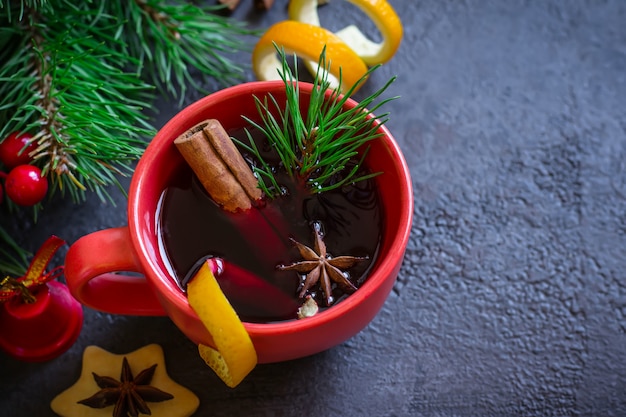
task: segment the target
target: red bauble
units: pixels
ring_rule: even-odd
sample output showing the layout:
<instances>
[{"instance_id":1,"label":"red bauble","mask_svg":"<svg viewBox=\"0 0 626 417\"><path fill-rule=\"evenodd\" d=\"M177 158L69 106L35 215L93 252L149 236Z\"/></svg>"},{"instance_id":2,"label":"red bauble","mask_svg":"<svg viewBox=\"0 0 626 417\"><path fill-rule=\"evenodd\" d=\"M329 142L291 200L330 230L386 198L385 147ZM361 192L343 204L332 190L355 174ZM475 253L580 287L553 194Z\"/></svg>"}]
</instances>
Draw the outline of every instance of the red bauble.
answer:
<instances>
[{"instance_id":1,"label":"red bauble","mask_svg":"<svg viewBox=\"0 0 626 417\"><path fill-rule=\"evenodd\" d=\"M60 355L72 346L77 339L83 324L83 312L81 304L73 298L65 285L57 281L53 280L32 290L35 299L34 303L24 303L21 297L17 297L0 304L0 348L17 359L29 362L38 362L50 360Z\"/></svg>"},{"instance_id":2,"label":"red bauble","mask_svg":"<svg viewBox=\"0 0 626 417\"><path fill-rule=\"evenodd\" d=\"M11 170L6 179L5 186L7 196L17 204L23 206L31 206L40 202L46 195L48 188L48 182L46 178L41 176L41 170L37 167L33 165L19 165Z\"/></svg>"},{"instance_id":3,"label":"red bauble","mask_svg":"<svg viewBox=\"0 0 626 417\"><path fill-rule=\"evenodd\" d=\"M23 164L29 164L33 160L28 154L37 148L37 143L30 143L24 150L24 148L32 138L32 135L25 133L14 132L4 139L0 144L0 160L5 166L9 170Z\"/></svg>"}]
</instances>

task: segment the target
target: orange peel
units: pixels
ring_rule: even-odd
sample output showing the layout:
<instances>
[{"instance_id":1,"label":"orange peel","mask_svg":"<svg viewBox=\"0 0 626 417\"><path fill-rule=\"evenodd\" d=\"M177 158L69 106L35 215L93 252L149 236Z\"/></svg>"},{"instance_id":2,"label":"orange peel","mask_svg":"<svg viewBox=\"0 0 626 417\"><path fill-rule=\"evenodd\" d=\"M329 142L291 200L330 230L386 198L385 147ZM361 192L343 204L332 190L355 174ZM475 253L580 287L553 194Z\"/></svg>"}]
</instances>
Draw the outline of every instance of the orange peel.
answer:
<instances>
[{"instance_id":1,"label":"orange peel","mask_svg":"<svg viewBox=\"0 0 626 417\"><path fill-rule=\"evenodd\" d=\"M286 54L293 54L306 61L318 62L320 55L326 46L326 59L328 66L330 88L336 88L341 78L342 94L346 92L355 85L355 92L362 84L357 84L367 73L367 66L354 50L335 34L321 27L292 20L285 20L270 26L257 43L252 54L253 69L257 78L261 80L281 80L278 71L282 66L277 57L276 47L282 48Z\"/></svg>"},{"instance_id":2,"label":"orange peel","mask_svg":"<svg viewBox=\"0 0 626 417\"><path fill-rule=\"evenodd\" d=\"M367 15L374 22L382 37L382 42L375 42L370 39L355 25L350 25L334 33L354 50L361 59L369 66L385 63L391 59L399 47L403 36L403 27L400 19L391 5L385 0L347 0ZM317 26L321 26L317 10L318 0L290 0L288 11L290 19Z\"/></svg>"},{"instance_id":3,"label":"orange peel","mask_svg":"<svg viewBox=\"0 0 626 417\"><path fill-rule=\"evenodd\" d=\"M187 286L188 302L212 336L215 347L199 344L198 348L200 356L227 386L234 388L253 370L257 363L257 355L253 344L242 322L221 289L210 267L210 261L206 261Z\"/></svg>"}]
</instances>

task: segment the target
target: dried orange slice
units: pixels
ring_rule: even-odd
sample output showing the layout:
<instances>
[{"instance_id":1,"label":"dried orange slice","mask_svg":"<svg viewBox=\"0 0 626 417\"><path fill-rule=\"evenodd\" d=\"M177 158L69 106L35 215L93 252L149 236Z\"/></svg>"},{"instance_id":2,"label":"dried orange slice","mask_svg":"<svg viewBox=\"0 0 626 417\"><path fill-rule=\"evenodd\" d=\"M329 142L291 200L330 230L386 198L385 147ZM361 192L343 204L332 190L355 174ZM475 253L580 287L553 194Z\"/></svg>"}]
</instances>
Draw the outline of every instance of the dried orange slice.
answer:
<instances>
[{"instance_id":1,"label":"dried orange slice","mask_svg":"<svg viewBox=\"0 0 626 417\"><path fill-rule=\"evenodd\" d=\"M201 344L198 347L200 355L207 364L220 378L228 386L232 388L237 386L254 368L257 363L257 355L253 344L242 322L221 289L211 269L209 260L203 264L197 273L187 285L187 293L189 303L211 335L215 344L215 348Z\"/></svg>"},{"instance_id":2,"label":"dried orange slice","mask_svg":"<svg viewBox=\"0 0 626 417\"><path fill-rule=\"evenodd\" d=\"M294 54L305 61L318 62L320 55L326 46L326 60L329 65L329 76L330 88L337 88L341 77L342 93L346 92L367 74L367 66L351 48L342 40L331 32L321 27L291 20L285 20L270 26L257 43L253 51L252 57L253 69L257 78L261 80L280 80L278 69L283 67L277 56L276 46L283 49L286 54ZM355 92L362 83L355 87Z\"/></svg>"},{"instance_id":3,"label":"dried orange slice","mask_svg":"<svg viewBox=\"0 0 626 417\"><path fill-rule=\"evenodd\" d=\"M392 6L385 0L346 0L360 9L372 20L382 35L382 42L375 42L366 37L356 25L350 25L334 33L353 49L366 64L371 66L387 62L396 52L400 45L403 34L403 29L401 21ZM291 19L317 26L321 26L317 10L318 0L290 0L288 12Z\"/></svg>"}]
</instances>

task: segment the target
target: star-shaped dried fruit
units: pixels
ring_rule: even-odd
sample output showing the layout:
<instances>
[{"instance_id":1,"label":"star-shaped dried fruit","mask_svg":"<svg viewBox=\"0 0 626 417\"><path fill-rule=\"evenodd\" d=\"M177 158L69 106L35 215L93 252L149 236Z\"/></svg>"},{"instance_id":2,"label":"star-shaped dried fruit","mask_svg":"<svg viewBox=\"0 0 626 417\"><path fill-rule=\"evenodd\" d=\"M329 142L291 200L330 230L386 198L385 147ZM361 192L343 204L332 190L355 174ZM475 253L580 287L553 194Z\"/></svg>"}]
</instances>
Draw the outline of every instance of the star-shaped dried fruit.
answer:
<instances>
[{"instance_id":1,"label":"star-shaped dried fruit","mask_svg":"<svg viewBox=\"0 0 626 417\"><path fill-rule=\"evenodd\" d=\"M199 404L199 399L194 393L172 380L166 373L163 352L159 345L152 344L125 355L115 355L95 346L88 346L83 353L83 367L79 381L53 399L51 407L54 412L63 417L83 416L88 417L104 417L149 414L154 417L188 417L195 412ZM110 376L119 374L121 368L122 372L119 381ZM91 408L92 404L104 408ZM170 394L173 398L165 400ZM158 403L154 400L164 400Z\"/></svg>"},{"instance_id":2,"label":"star-shaped dried fruit","mask_svg":"<svg viewBox=\"0 0 626 417\"><path fill-rule=\"evenodd\" d=\"M319 282L321 288L323 292L327 306L331 306L334 301L332 293L332 282L336 283L339 288L346 294L351 294L357 289L353 283L347 278L343 271L347 270L359 262L368 259L367 257L342 256L332 257L328 254L319 223L314 223L313 227L314 231L314 249L308 247L292 239L290 239L297 248L304 260L288 265L280 265L276 267L280 270L292 270L302 274L306 274L304 282L300 290L299 297L302 298Z\"/></svg>"}]
</instances>

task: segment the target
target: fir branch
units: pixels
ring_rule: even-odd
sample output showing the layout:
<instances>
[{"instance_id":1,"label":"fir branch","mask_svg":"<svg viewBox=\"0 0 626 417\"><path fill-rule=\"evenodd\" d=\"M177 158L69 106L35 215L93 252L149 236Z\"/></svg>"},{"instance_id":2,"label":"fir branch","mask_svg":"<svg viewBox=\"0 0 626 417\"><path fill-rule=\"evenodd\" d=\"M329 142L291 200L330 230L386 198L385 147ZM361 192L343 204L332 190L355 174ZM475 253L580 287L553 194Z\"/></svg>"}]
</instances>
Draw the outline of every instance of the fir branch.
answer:
<instances>
[{"instance_id":1,"label":"fir branch","mask_svg":"<svg viewBox=\"0 0 626 417\"><path fill-rule=\"evenodd\" d=\"M223 55L248 48L240 36L251 34L242 24L216 14L223 6L202 7L186 4L165 4L152 0L92 2L73 2L69 0L23 0L4 4L0 11L0 21L8 23L0 27L0 44L13 46L0 50L0 140L12 131L30 131L39 145L35 156L37 163L52 179L52 190L68 191L76 201L84 198L86 190L94 190L98 195L106 197L105 187L119 184L114 176L132 172L131 163L139 157L146 145L141 138L151 136L154 131L143 111L154 98L154 86L183 98L188 87L203 91L195 71L206 77L213 77L224 86L243 78L243 69ZM148 75L151 82L142 82L142 75Z\"/></svg>"},{"instance_id":2,"label":"fir branch","mask_svg":"<svg viewBox=\"0 0 626 417\"><path fill-rule=\"evenodd\" d=\"M4 122L0 129L0 138L14 131L31 131L38 146L34 156L35 161L52 180L53 190L68 191L74 200L83 200L85 190L92 190L102 197L108 196L105 187L119 184L114 174L132 173L131 162L139 158L145 146L144 137L155 132L143 111L153 99L152 88L141 80L137 73L121 71L120 66L134 67L135 60L106 45L112 40L103 41L102 33L118 25L100 9L58 1L53 15L39 15L34 11L29 17L5 31L13 36L22 33L27 33L8 61L0 69L0 110Z\"/></svg>"},{"instance_id":3,"label":"fir branch","mask_svg":"<svg viewBox=\"0 0 626 417\"><path fill-rule=\"evenodd\" d=\"M127 22L119 34L125 53L138 57L140 66L148 77L159 89L183 100L189 87L204 93L210 92L202 85L211 78L223 87L240 82L244 76L244 69L227 55L249 49L249 44L242 37L256 33L243 24L219 14L226 7L222 5L200 6L184 2L176 4L167 3L156 0L135 0L131 2L110 2L110 13Z\"/></svg>"},{"instance_id":4,"label":"fir branch","mask_svg":"<svg viewBox=\"0 0 626 417\"><path fill-rule=\"evenodd\" d=\"M262 100L255 96L256 108L261 119L258 123L244 116L253 128L260 130L280 159L281 165L289 176L300 178L312 193L320 193L373 177L378 173L359 174L361 165L368 151L367 143L381 136L377 131L388 119L388 112L373 117L374 112L397 96L374 103L395 80L394 76L381 88L361 101L353 108L345 110L344 106L351 95L379 66L372 67L345 95L341 95L341 73L338 85L327 94L330 88L329 73L324 50L320 54L317 73L314 79L308 110L305 115L300 112L300 94L297 70L297 57L294 56L295 73L290 69L283 49L277 49L283 63L279 73L285 85L286 103L282 108L270 94ZM237 141L239 145L252 154L258 162L253 169L259 181L259 185L268 197L274 198L282 192L274 177L274 168L265 162L250 134L247 130L248 144Z\"/></svg>"},{"instance_id":5,"label":"fir branch","mask_svg":"<svg viewBox=\"0 0 626 417\"><path fill-rule=\"evenodd\" d=\"M48 12L52 10L48 1L46 0L26 0L14 1L6 0L4 1L0 1L0 13L3 13L7 18L7 22L10 23L15 20L20 21L29 13L35 11L39 12L48 11Z\"/></svg>"}]
</instances>

